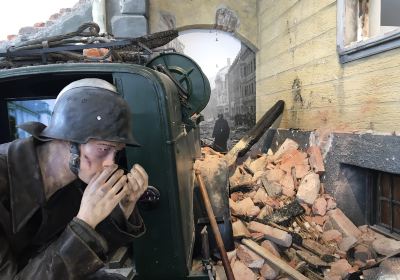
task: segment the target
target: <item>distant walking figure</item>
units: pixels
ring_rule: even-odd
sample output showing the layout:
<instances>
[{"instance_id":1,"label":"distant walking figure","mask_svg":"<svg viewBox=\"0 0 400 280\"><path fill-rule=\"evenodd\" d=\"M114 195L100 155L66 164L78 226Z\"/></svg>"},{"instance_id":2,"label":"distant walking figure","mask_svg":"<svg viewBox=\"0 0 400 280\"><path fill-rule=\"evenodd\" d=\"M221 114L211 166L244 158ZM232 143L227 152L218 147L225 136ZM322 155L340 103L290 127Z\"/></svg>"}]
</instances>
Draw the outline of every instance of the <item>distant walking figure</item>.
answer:
<instances>
[{"instance_id":1,"label":"distant walking figure","mask_svg":"<svg viewBox=\"0 0 400 280\"><path fill-rule=\"evenodd\" d=\"M223 119L223 114L218 114L218 118L215 123L212 136L214 138L213 149L219 152L227 152L227 141L229 137L230 131L230 129L227 120Z\"/></svg>"}]
</instances>

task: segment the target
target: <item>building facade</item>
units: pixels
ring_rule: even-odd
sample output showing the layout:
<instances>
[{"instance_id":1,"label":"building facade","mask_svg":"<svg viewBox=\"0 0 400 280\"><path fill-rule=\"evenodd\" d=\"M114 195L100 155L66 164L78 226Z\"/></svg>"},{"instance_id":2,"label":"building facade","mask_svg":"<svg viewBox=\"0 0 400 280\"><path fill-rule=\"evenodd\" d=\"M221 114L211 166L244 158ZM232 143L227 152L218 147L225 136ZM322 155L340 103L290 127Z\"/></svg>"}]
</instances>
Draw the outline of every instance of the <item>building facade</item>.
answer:
<instances>
[{"instance_id":1,"label":"building facade","mask_svg":"<svg viewBox=\"0 0 400 280\"><path fill-rule=\"evenodd\" d=\"M245 124L251 126L255 124L256 102L256 76L255 53L242 43L241 49L228 71L226 79L228 87L230 115L237 125Z\"/></svg>"}]
</instances>

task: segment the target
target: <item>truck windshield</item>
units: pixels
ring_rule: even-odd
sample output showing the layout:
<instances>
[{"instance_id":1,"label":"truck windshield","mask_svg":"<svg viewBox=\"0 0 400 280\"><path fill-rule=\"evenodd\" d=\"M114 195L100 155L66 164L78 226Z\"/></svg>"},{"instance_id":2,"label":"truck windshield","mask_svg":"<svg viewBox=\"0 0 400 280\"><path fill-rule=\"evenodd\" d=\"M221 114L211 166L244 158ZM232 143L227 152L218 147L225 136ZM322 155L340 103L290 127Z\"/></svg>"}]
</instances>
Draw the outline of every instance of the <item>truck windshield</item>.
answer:
<instances>
[{"instance_id":1,"label":"truck windshield","mask_svg":"<svg viewBox=\"0 0 400 280\"><path fill-rule=\"evenodd\" d=\"M55 99L31 99L29 100L13 100L7 102L9 124L10 134L13 139L24 138L28 137L30 135L28 133L16 127L26 122L34 121L43 123L47 126L50 120L55 101Z\"/></svg>"}]
</instances>

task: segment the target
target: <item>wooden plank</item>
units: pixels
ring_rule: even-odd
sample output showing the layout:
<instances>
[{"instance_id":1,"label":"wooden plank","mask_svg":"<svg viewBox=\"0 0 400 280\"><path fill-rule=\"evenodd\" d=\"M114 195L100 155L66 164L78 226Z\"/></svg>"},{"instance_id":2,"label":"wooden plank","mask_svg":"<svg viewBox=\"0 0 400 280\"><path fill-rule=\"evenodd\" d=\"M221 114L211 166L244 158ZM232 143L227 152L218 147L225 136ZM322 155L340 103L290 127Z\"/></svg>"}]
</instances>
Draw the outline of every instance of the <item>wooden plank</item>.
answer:
<instances>
[{"instance_id":1,"label":"wooden plank","mask_svg":"<svg viewBox=\"0 0 400 280\"><path fill-rule=\"evenodd\" d=\"M292 89L294 79L300 79L302 86L312 85L327 82L331 82L341 78L341 66L337 59L337 55L332 55L327 57L316 60L313 60L306 64L301 66L292 68L272 76L260 77L261 73L257 73L257 88L261 94L266 92L271 93Z\"/></svg>"},{"instance_id":2,"label":"wooden plank","mask_svg":"<svg viewBox=\"0 0 400 280\"><path fill-rule=\"evenodd\" d=\"M285 12L291 8L299 2L299 0L287 0L283 1L269 0L260 0L262 1L258 1L259 18L264 18L266 19L265 24L269 24L282 16ZM268 17L270 18L265 18Z\"/></svg>"},{"instance_id":3,"label":"wooden plank","mask_svg":"<svg viewBox=\"0 0 400 280\"><path fill-rule=\"evenodd\" d=\"M331 4L335 2L335 0L301 0L291 7L285 12L281 14L278 14L275 9L268 9L263 15L259 17L259 22L260 30L264 31L260 35L260 45L264 45L264 44L278 36L287 32L289 28L291 28L299 24L303 21L317 13L322 9ZM279 1L280 5L287 1Z\"/></svg>"},{"instance_id":4,"label":"wooden plank","mask_svg":"<svg viewBox=\"0 0 400 280\"><path fill-rule=\"evenodd\" d=\"M375 132L393 133L400 134L400 117L399 110L400 102L381 102L370 106L363 104L341 106L329 106L324 107L300 110L293 110L289 109L284 111L283 117L280 128L294 128L306 130L312 130L318 128L324 128L339 132L353 132L371 130ZM256 116L262 111L261 104Z\"/></svg>"},{"instance_id":5,"label":"wooden plank","mask_svg":"<svg viewBox=\"0 0 400 280\"><path fill-rule=\"evenodd\" d=\"M247 239L242 239L242 243L261 256L274 265L295 279L300 280L308 280L308 278L293 268L284 261L274 255L266 249L262 247L255 242L251 240Z\"/></svg>"},{"instance_id":6,"label":"wooden plank","mask_svg":"<svg viewBox=\"0 0 400 280\"><path fill-rule=\"evenodd\" d=\"M400 62L400 48L371 56L372 57L365 58L349 63L343 65L344 72L344 76L349 76L365 72L370 72L397 67Z\"/></svg>"},{"instance_id":7,"label":"wooden plank","mask_svg":"<svg viewBox=\"0 0 400 280\"><path fill-rule=\"evenodd\" d=\"M302 81L302 85L304 86L326 82L334 82L339 79L344 78L349 78L367 73L371 73L369 77L374 76L380 72L385 74L381 77L385 80L386 73L390 74L393 70L397 68L400 63L400 49L395 51L384 53L370 58L357 61L352 63L341 65L338 60L336 52L330 56L316 60L310 62L301 66L292 68L275 75L262 77L259 68L257 75L257 89L264 93L267 89L270 93L280 92L279 91L290 89L293 83L294 79L298 78ZM392 76L395 82L397 77Z\"/></svg>"},{"instance_id":8,"label":"wooden plank","mask_svg":"<svg viewBox=\"0 0 400 280\"><path fill-rule=\"evenodd\" d=\"M257 55L257 59L263 63L257 65L257 77L261 78L275 75L286 70L306 64L311 61L316 60L331 55L336 52L336 29L333 28L317 37L302 44L288 51L271 59L267 62L263 56L266 56L269 50L260 50Z\"/></svg>"},{"instance_id":9,"label":"wooden plank","mask_svg":"<svg viewBox=\"0 0 400 280\"><path fill-rule=\"evenodd\" d=\"M291 72L292 76L286 75L280 75L274 79L270 79L257 84L259 95L257 101L263 103L267 99L274 95L279 95L286 103L286 107L293 106L293 89L294 79L298 79L301 85L300 92L304 108L322 107L327 106L338 105L372 104L376 102L396 102L400 100L400 70L399 66L385 71L368 72L348 77L339 77L332 73L332 79L314 84L311 83L318 72L311 72L304 74L300 72ZM324 73L329 73L327 69Z\"/></svg>"},{"instance_id":10,"label":"wooden plank","mask_svg":"<svg viewBox=\"0 0 400 280\"><path fill-rule=\"evenodd\" d=\"M272 40L260 46L260 51L268 50L263 57L264 60L267 61L273 57L288 51L289 49L300 45L310 40L331 29L336 28L336 6L333 4L327 6L323 9L312 16L303 21L299 24L291 28L286 32ZM260 30L261 34L262 34L266 31Z\"/></svg>"}]
</instances>

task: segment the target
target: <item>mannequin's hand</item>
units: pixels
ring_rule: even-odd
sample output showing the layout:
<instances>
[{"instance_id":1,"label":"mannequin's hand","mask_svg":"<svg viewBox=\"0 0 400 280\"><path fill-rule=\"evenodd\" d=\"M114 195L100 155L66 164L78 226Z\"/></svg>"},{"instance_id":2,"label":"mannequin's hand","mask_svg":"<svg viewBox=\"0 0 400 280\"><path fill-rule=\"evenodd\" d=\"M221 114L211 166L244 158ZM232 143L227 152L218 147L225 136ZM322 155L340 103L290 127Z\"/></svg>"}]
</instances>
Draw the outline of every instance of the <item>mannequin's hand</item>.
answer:
<instances>
[{"instance_id":1,"label":"mannequin's hand","mask_svg":"<svg viewBox=\"0 0 400 280\"><path fill-rule=\"evenodd\" d=\"M120 203L120 207L124 213L127 220L132 213L138 200L148 187L148 176L145 170L139 164L135 164L127 175L128 180L125 189L127 189L127 193Z\"/></svg>"},{"instance_id":2,"label":"mannequin's hand","mask_svg":"<svg viewBox=\"0 0 400 280\"><path fill-rule=\"evenodd\" d=\"M128 189L127 186L127 177L123 174L123 170L119 170L114 173L118 166L115 164L105 168L103 171L96 174L90 181L83 194L79 211L77 217L78 218L84 221L93 228L110 214L115 207L127 194Z\"/></svg>"}]
</instances>

